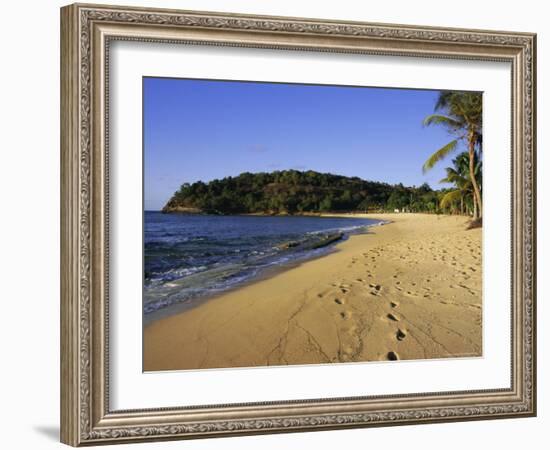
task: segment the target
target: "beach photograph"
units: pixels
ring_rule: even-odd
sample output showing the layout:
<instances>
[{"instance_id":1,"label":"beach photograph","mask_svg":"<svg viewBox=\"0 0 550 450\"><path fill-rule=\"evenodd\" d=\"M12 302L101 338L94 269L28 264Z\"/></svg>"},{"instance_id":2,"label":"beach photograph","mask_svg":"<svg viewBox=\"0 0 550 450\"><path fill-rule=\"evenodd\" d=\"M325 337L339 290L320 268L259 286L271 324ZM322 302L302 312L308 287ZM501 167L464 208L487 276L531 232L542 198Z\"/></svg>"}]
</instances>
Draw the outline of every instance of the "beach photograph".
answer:
<instances>
[{"instance_id":1,"label":"beach photograph","mask_svg":"<svg viewBox=\"0 0 550 450\"><path fill-rule=\"evenodd\" d=\"M386 362L483 357L482 241L483 214L482 92L401 88L143 77L143 371L157 371Z\"/></svg>"}]
</instances>

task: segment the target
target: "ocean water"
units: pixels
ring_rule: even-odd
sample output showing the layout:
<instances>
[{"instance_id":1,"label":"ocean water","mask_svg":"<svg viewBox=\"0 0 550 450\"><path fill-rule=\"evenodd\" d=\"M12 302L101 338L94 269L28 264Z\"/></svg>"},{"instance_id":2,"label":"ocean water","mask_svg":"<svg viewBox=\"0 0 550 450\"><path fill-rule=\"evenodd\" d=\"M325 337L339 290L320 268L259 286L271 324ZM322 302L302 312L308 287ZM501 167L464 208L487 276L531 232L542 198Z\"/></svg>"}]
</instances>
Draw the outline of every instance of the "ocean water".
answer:
<instances>
[{"instance_id":1,"label":"ocean water","mask_svg":"<svg viewBox=\"0 0 550 450\"><path fill-rule=\"evenodd\" d=\"M366 232L369 226L378 225L380 221L370 219L305 217L211 216L174 214L146 211L144 215L144 311L146 315L175 304L192 305L204 298L223 291L253 279L271 268L320 256L329 252L334 248L335 243L320 247L329 238L337 233L344 233L344 240L351 234Z\"/></svg>"}]
</instances>

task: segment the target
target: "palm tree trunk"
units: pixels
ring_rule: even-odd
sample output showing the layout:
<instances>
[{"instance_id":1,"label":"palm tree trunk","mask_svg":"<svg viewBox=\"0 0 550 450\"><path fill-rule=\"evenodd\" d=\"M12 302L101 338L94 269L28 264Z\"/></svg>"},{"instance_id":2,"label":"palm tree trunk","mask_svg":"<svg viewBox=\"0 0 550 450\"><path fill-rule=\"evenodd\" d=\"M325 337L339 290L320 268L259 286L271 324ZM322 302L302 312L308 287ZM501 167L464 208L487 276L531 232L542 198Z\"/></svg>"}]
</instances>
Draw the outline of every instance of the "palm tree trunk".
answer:
<instances>
[{"instance_id":1,"label":"palm tree trunk","mask_svg":"<svg viewBox=\"0 0 550 450\"><path fill-rule=\"evenodd\" d=\"M477 181L475 177L475 145L474 134L470 132L469 139L469 171L470 177L474 191L474 204L478 207L474 209L474 219L478 219L482 217L482 204L481 193Z\"/></svg>"}]
</instances>

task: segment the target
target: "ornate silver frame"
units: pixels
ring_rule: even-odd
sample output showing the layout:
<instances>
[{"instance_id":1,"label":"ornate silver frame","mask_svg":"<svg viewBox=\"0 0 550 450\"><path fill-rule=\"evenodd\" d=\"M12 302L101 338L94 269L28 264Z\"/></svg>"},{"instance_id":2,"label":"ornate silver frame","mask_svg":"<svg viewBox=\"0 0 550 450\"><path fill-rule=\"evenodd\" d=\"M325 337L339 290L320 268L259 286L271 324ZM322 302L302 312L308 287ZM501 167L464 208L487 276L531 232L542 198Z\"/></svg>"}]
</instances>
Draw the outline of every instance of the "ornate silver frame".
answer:
<instances>
[{"instance_id":1,"label":"ornate silver frame","mask_svg":"<svg viewBox=\"0 0 550 450\"><path fill-rule=\"evenodd\" d=\"M320 20L75 4L61 9L61 288L61 441L74 446L153 440L207 437L450 421L534 416L536 412L535 255L536 233L535 189L535 69L536 35L526 33L423 27ZM298 50L506 61L512 64L512 199L512 383L509 389L294 401L149 410L113 411L109 409L108 380L108 303L106 295L108 283L107 254L108 198L106 194L108 153L107 69L110 43L115 39Z\"/></svg>"}]
</instances>

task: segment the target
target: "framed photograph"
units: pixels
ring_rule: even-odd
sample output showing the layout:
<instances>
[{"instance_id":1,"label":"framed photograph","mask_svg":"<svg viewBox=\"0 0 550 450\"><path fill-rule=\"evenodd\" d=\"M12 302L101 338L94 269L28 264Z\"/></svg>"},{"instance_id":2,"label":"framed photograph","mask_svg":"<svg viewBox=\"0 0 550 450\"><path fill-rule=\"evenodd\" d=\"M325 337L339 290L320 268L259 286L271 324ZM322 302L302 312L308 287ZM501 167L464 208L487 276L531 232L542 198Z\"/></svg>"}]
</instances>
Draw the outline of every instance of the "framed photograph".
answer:
<instances>
[{"instance_id":1,"label":"framed photograph","mask_svg":"<svg viewBox=\"0 0 550 450\"><path fill-rule=\"evenodd\" d=\"M536 35L529 33L458 29L75 4L61 9L61 222L62 228L61 269L61 441L74 446L98 444L534 416L536 412L535 283L535 142Z\"/></svg>"}]
</instances>

